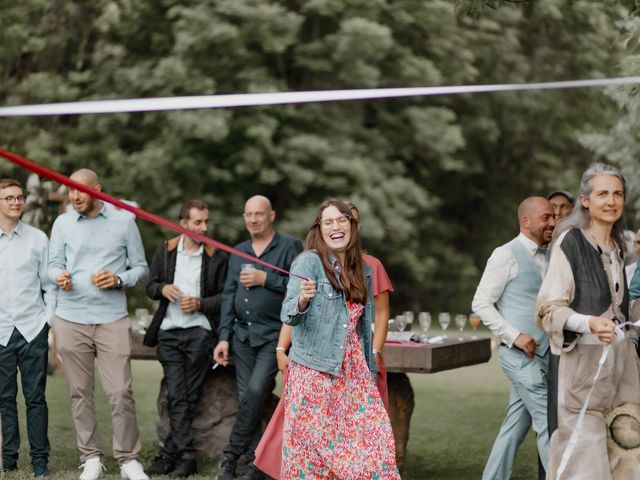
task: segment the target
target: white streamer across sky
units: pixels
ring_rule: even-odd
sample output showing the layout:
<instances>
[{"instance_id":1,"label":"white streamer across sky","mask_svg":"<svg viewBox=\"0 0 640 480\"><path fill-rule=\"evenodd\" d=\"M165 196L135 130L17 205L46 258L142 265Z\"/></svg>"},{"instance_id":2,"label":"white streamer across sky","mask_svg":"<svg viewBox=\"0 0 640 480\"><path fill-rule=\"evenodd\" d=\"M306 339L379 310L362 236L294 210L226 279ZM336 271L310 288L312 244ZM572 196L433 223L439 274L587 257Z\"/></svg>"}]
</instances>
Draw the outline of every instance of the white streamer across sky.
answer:
<instances>
[{"instance_id":1,"label":"white streamer across sky","mask_svg":"<svg viewBox=\"0 0 640 480\"><path fill-rule=\"evenodd\" d=\"M130 112L165 111L175 110L228 108L344 101L461 94L569 89L635 85L640 84L640 76L531 83L472 85L450 86L329 90L292 92L260 93L187 96L169 97L98 100L46 104L22 105L0 107L0 117L96 114Z\"/></svg>"}]
</instances>

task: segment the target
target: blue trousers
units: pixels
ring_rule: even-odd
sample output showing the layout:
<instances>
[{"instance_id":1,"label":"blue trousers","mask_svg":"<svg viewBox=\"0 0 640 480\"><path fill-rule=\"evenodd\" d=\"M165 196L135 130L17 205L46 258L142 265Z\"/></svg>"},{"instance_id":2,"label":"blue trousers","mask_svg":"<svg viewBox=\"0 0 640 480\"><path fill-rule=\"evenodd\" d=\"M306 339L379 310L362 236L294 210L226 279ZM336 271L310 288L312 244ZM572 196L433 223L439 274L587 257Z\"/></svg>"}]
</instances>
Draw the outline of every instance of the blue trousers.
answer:
<instances>
[{"instance_id":1,"label":"blue trousers","mask_svg":"<svg viewBox=\"0 0 640 480\"><path fill-rule=\"evenodd\" d=\"M537 444L539 457L545 467L548 461L549 438L547 420L547 390L546 377L549 353L542 358L535 355L533 359L529 359L524 353L515 347L499 346L499 363L512 384L506 415L494 444L483 473L483 480L509 480L517 452L531 426L537 434Z\"/></svg>"},{"instance_id":2,"label":"blue trousers","mask_svg":"<svg viewBox=\"0 0 640 480\"><path fill-rule=\"evenodd\" d=\"M45 325L36 337L28 343L15 327L6 347L0 346L0 415L2 419L2 429L3 445L2 452L4 469L12 470L16 468L20 443L20 437L17 407L17 372L20 371L22 389L26 406L27 433L30 446L31 461L32 465L47 466L50 446L47 433L48 427L48 409L45 397L48 355L48 325Z\"/></svg>"}]
</instances>

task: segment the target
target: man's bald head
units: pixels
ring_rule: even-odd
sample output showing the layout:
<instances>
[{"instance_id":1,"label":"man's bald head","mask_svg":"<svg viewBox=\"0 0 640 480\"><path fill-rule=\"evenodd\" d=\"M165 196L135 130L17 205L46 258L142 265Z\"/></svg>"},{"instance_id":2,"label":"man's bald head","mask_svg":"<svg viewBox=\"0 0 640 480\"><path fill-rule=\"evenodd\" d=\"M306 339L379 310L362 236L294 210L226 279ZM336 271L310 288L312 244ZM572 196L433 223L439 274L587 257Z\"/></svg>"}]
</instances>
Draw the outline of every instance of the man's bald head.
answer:
<instances>
[{"instance_id":1,"label":"man's bald head","mask_svg":"<svg viewBox=\"0 0 640 480\"><path fill-rule=\"evenodd\" d=\"M555 226L554 213L553 207L547 199L541 196L533 196L525 199L521 202L518 208L518 218L521 232L539 245L544 245L550 243L552 233Z\"/></svg>"},{"instance_id":2,"label":"man's bald head","mask_svg":"<svg viewBox=\"0 0 640 480\"><path fill-rule=\"evenodd\" d=\"M248 199L245 204L243 215L246 227L253 240L264 238L269 238L274 234L274 230L272 224L275 219L275 212L270 201L267 197L260 195L255 195Z\"/></svg>"},{"instance_id":3,"label":"man's bald head","mask_svg":"<svg viewBox=\"0 0 640 480\"><path fill-rule=\"evenodd\" d=\"M94 189L99 183L98 175L92 170L87 168L83 168L75 171L70 177L70 179Z\"/></svg>"},{"instance_id":4,"label":"man's bald head","mask_svg":"<svg viewBox=\"0 0 640 480\"><path fill-rule=\"evenodd\" d=\"M245 211L247 211L247 207L250 207L252 209L258 208L259 209L264 209L270 211L272 210L272 205L269 199L262 195L256 195L251 197L246 201L245 206Z\"/></svg>"},{"instance_id":5,"label":"man's bald head","mask_svg":"<svg viewBox=\"0 0 640 480\"><path fill-rule=\"evenodd\" d=\"M93 197L88 194L71 187L69 190L69 199L74 209L81 214L90 217L94 217L102 209L102 204ZM71 180L97 191L101 191L101 187L99 183L97 174L93 171L85 167L74 172L70 177Z\"/></svg>"}]
</instances>

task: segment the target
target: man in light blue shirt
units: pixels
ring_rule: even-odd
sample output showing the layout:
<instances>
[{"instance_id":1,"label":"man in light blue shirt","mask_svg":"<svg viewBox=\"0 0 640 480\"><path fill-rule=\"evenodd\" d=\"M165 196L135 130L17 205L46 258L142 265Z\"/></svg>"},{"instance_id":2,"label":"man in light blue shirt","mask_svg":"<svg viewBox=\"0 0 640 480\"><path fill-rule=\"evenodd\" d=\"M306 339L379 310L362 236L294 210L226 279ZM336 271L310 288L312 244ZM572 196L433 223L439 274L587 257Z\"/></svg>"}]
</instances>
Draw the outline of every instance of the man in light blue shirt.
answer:
<instances>
[{"instance_id":1,"label":"man in light blue shirt","mask_svg":"<svg viewBox=\"0 0 640 480\"><path fill-rule=\"evenodd\" d=\"M70 393L71 408L83 470L79 480L97 480L104 468L101 463L102 454L93 397L94 381L94 361L96 361L102 381L102 385L112 409L113 453L120 466L121 477L130 480L148 480L137 457L141 447L133 396L130 363L130 328L124 288L133 286L147 275L148 269L140 235L133 216L106 205L87 194L72 188L68 194L74 211L60 215L53 224L49 255L49 277L60 288L53 326L54 332L64 368ZM97 175L92 170L80 169L70 178L97 191L101 190Z\"/></svg>"},{"instance_id":2,"label":"man in light blue shirt","mask_svg":"<svg viewBox=\"0 0 640 480\"><path fill-rule=\"evenodd\" d=\"M12 179L0 179L0 296L0 415L2 419L2 463L4 471L16 470L20 441L16 400L17 394L17 371L20 371L22 388L27 410L27 429L34 476L48 476L48 456L50 447L47 435L48 421L48 411L45 394L48 354L48 330L55 306L55 288L47 276L48 250L48 239L42 231L20 222L25 200L21 183Z\"/></svg>"}]
</instances>

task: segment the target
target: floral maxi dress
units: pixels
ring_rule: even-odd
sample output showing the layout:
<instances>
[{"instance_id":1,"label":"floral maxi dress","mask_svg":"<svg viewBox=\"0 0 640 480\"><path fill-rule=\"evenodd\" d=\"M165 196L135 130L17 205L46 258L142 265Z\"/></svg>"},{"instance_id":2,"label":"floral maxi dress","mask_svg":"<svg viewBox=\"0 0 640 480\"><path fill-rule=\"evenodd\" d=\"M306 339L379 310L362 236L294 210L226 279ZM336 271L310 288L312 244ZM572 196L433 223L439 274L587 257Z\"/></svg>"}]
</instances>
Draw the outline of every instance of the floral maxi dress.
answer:
<instances>
[{"instance_id":1,"label":"floral maxi dress","mask_svg":"<svg viewBox=\"0 0 640 480\"><path fill-rule=\"evenodd\" d=\"M378 479L401 479L396 466L394 439L389 419L366 362L356 331L356 326L363 310L363 305L348 303L349 322L341 375L337 375L321 372L291 361L285 395L285 414L281 479L311 479L330 478L343 480Z\"/></svg>"}]
</instances>

